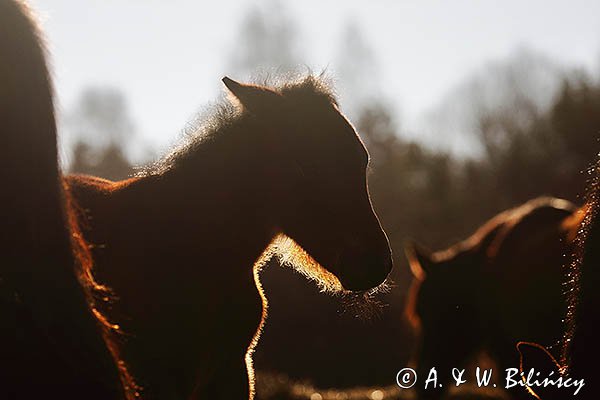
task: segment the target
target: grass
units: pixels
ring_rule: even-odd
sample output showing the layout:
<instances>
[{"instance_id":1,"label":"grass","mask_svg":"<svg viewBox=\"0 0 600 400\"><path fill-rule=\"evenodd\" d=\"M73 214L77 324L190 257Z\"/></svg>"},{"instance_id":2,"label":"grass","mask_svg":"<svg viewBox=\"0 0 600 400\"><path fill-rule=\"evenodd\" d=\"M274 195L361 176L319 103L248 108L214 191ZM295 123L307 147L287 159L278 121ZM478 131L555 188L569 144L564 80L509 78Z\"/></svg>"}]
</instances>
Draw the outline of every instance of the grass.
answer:
<instances>
[{"instance_id":1,"label":"grass","mask_svg":"<svg viewBox=\"0 0 600 400\"><path fill-rule=\"evenodd\" d=\"M415 391L411 390L401 390L395 385L384 387L359 387L348 389L323 389L314 387L309 381L294 381L282 374L261 372L257 374L257 400L401 400L416 399ZM465 386L458 390L452 392L446 396L444 400L507 400L511 398L505 391L498 389L485 389Z\"/></svg>"}]
</instances>

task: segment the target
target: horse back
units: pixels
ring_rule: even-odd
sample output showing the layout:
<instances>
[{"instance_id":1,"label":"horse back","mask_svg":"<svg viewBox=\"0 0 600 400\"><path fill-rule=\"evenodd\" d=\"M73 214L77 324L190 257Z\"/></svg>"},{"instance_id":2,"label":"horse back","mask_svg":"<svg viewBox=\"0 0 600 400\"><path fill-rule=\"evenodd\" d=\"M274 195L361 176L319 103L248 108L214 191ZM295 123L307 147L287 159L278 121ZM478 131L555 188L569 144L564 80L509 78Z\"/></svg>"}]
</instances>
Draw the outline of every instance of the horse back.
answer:
<instances>
[{"instance_id":1,"label":"horse back","mask_svg":"<svg viewBox=\"0 0 600 400\"><path fill-rule=\"evenodd\" d=\"M495 305L496 314L491 317L496 323L499 340L505 341L504 336L515 340L530 341L550 345L559 341L564 327L562 317L565 312L565 300L563 292L563 266L568 259L573 244L569 239L569 232L564 223L574 216L577 207L570 203L559 199L542 198L529 202L517 209L489 250L488 276L491 289L488 294Z\"/></svg>"},{"instance_id":2,"label":"horse back","mask_svg":"<svg viewBox=\"0 0 600 400\"><path fill-rule=\"evenodd\" d=\"M91 230L89 225L90 219L96 220L98 224L94 224L94 228L100 228L114 218L119 218L118 209L122 209L123 205L117 200L125 198L125 193L132 183L136 182L139 178L133 178L120 181L113 181L98 177L87 175L76 175L66 175L63 179L73 197L73 203L78 212L79 219L87 239L93 239L94 231Z\"/></svg>"},{"instance_id":3,"label":"horse back","mask_svg":"<svg viewBox=\"0 0 600 400\"><path fill-rule=\"evenodd\" d=\"M539 198L526 203L513 211L504 224L500 233L495 237L493 242L487 250L487 254L496 264L501 263L513 273L518 273L522 279L526 275L544 272L532 267L537 266L544 268L542 264L550 260L555 260L555 255L565 253L569 245L569 230L565 223L576 213L577 209L572 203L564 200L549 198ZM525 264L530 267L518 270L513 270ZM508 274L506 270L501 274Z\"/></svg>"}]
</instances>

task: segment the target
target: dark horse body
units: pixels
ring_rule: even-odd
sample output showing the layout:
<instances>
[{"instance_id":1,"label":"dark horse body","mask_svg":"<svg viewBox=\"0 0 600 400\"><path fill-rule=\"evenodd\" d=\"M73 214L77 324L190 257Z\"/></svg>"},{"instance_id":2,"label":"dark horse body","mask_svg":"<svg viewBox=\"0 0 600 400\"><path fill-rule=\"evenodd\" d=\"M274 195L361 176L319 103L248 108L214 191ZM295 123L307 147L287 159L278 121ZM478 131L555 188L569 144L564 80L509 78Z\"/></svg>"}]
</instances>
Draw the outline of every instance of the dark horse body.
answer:
<instances>
[{"instance_id":1,"label":"dark horse body","mask_svg":"<svg viewBox=\"0 0 600 400\"><path fill-rule=\"evenodd\" d=\"M598 289L600 258L600 160L591 169L592 176L587 189L585 206L581 208L578 217L571 222L570 228L575 238L575 244L570 265L566 265L565 281L568 295L567 301L568 311L565 316L567 322L561 354L557 357L539 344L524 343L519 347L522 354L522 367L525 371L530 368L555 372L555 376L562 374L563 379L583 380L583 385L576 398L588 400L597 400L600 396L600 389L597 382L598 363L600 359L600 346L597 333L600 326L600 293ZM560 400L572 395L573 390L554 387L532 387L536 398L544 400Z\"/></svg>"},{"instance_id":2,"label":"dark horse body","mask_svg":"<svg viewBox=\"0 0 600 400\"><path fill-rule=\"evenodd\" d=\"M600 395L596 374L600 360L600 347L598 333L600 326L600 293L598 286L600 279L600 160L593 168L592 175L587 194L587 205L585 209L585 215L579 226L576 243L575 259L567 276L568 282L572 288L569 307L572 314L568 316L569 326L564 340L565 345L562 364L567 366L568 375L577 379L584 379L587 385L579 396L584 399L598 399Z\"/></svg>"},{"instance_id":3,"label":"dark horse body","mask_svg":"<svg viewBox=\"0 0 600 400\"><path fill-rule=\"evenodd\" d=\"M422 342L418 360L419 368L425 371L434 366L445 373L455 367L466 368L470 357L475 357L479 351L486 351L496 363L500 375L507 368L519 368L519 358L515 345L520 341L534 341L549 346L559 343L564 327L562 319L565 309L562 283L564 255L570 252L570 245L565 221L572 217L575 207L567 201L549 198L540 198L498 215L486 223L470 238L444 251L430 254L416 247L408 251L412 270L416 276L407 310L409 316L421 330ZM423 398L439 398L451 384L445 384L442 390L429 389L421 393ZM526 393L520 387L514 395L526 398ZM445 383L451 383L450 376L443 376Z\"/></svg>"},{"instance_id":4,"label":"dark horse body","mask_svg":"<svg viewBox=\"0 0 600 400\"><path fill-rule=\"evenodd\" d=\"M266 306L257 278L258 266L276 252L283 260L298 265L301 271L320 281L326 289L368 290L382 283L391 269L390 251L387 240L372 209L367 190L365 168L369 157L353 128L339 112L334 100L318 79L310 77L276 89L240 84L225 78L225 83L242 106L226 105L200 128L196 138L141 177L119 182L81 176L70 177L67 181L87 218L84 227L86 238L95 245L96 277L113 289L118 298L110 314L128 336L123 348L124 355L149 398L243 399L252 396L251 350L258 337Z\"/></svg>"},{"instance_id":5,"label":"dark horse body","mask_svg":"<svg viewBox=\"0 0 600 400\"><path fill-rule=\"evenodd\" d=\"M0 191L0 219L2 226L0 243L0 399L58 398L65 399L109 399L124 398L125 394L117 365L105 341L107 337L90 306L93 283L86 274L89 263L85 247L77 234L77 226L70 217L70 200L61 183L57 159L56 130L52 92L42 40L28 7L19 1L0 0L0 133L2 153L0 160L0 180L4 188Z\"/></svg>"}]
</instances>

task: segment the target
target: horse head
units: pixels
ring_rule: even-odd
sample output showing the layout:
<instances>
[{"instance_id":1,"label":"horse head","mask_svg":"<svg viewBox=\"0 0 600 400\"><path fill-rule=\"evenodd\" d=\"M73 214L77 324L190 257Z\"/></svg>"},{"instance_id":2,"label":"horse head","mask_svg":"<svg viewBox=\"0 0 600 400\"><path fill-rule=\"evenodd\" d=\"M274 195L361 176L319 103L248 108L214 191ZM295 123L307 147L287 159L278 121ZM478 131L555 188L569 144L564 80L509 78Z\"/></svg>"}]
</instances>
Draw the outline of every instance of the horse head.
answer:
<instances>
[{"instance_id":1,"label":"horse head","mask_svg":"<svg viewBox=\"0 0 600 400\"><path fill-rule=\"evenodd\" d=\"M365 291L376 287L385 281L392 267L391 251L387 238L372 207L367 184L368 153L354 128L341 112L335 100L323 82L310 76L299 83L285 85L277 89L238 83L226 77L223 81L233 95L263 128L266 151L266 169L274 182L273 193L277 200L274 208L276 229L288 238L279 244L284 258L309 275L325 283L325 287L355 291Z\"/></svg>"}]
</instances>

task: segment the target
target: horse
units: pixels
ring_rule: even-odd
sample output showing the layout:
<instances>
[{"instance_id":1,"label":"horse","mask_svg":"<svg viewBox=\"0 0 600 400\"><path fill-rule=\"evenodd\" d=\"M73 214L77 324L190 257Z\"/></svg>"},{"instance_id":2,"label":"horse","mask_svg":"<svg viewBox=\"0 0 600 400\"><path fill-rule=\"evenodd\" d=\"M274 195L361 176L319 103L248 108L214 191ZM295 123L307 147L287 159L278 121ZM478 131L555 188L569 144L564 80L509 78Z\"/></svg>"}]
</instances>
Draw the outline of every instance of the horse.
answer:
<instances>
[{"instance_id":1,"label":"horse","mask_svg":"<svg viewBox=\"0 0 600 400\"><path fill-rule=\"evenodd\" d=\"M559 342L564 328L562 321L564 302L562 282L562 265L571 245L564 222L574 215L576 207L566 200L545 197L531 200L515 208L502 212L485 223L469 238L442 251L432 253L417 245L407 245L407 254L414 277L406 307L406 315L422 336L417 362L420 376L426 376L431 367L436 367L445 383L440 390L420 388L422 398L440 398L452 383L450 372L454 367L466 368L468 361L484 351L494 360L502 374L506 368L518 368L519 360L515 345L522 340L552 345ZM518 398L527 394L520 389L513 394Z\"/></svg>"},{"instance_id":2,"label":"horse","mask_svg":"<svg viewBox=\"0 0 600 400\"><path fill-rule=\"evenodd\" d=\"M97 280L111 288L118 298L109 311L110 320L117 322L127 338L122 347L123 356L147 398L238 399L254 397L252 354L266 316L267 304L258 276L261 267L274 255L318 283L324 291L370 294L384 283L392 267L391 250L369 198L366 173L369 155L352 125L340 111L334 96L323 78L310 75L276 85L243 84L224 77L228 98L207 114L171 152L130 179L116 182L88 176L70 176L65 179L80 206L84 237L91 243Z\"/></svg>"},{"instance_id":3,"label":"horse","mask_svg":"<svg viewBox=\"0 0 600 400\"><path fill-rule=\"evenodd\" d=\"M46 53L41 32L29 7L24 2L13 0L0 0L0 135L2 142L2 156L0 160L0 179L4 187L0 194L0 219L2 226L0 237L0 317L3 321L0 333L0 397L16 399L47 398L78 399L126 399L125 366L118 366L116 348L111 348L109 335L93 306L94 284L89 275L90 260L86 245L82 241L72 209L69 193L63 189L57 158L56 131L52 88L46 61Z\"/></svg>"},{"instance_id":4,"label":"horse","mask_svg":"<svg viewBox=\"0 0 600 400\"><path fill-rule=\"evenodd\" d=\"M587 189L585 213L577 234L575 257L566 279L571 286L569 301L568 327L565 337L562 364L568 366L568 374L578 379L583 379L590 384L582 393L582 398L586 399L599 398L600 390L592 384L595 379L594 374L600 355L600 347L597 340L597 330L600 325L600 297L597 292L596 285L600 278L597 269L600 264L600 160L592 169L592 178Z\"/></svg>"},{"instance_id":5,"label":"horse","mask_svg":"<svg viewBox=\"0 0 600 400\"><path fill-rule=\"evenodd\" d=\"M567 379L584 380L584 385L577 397L583 399L597 399L600 395L600 390L594 383L597 363L600 358L600 347L597 340L597 328L600 324L600 297L597 293L596 283L600 280L596 269L600 263L600 159L590 168L591 178L586 189L585 204L579 211L578 215L568 225L575 240L570 262L566 263L564 282L567 288L567 311L563 317L567 320L559 356L549 353L545 347L535 343L525 343L520 346L523 369L536 368L543 368ZM564 389L550 387L548 388L531 388L531 392L536 398L546 400L565 398Z\"/></svg>"}]
</instances>

